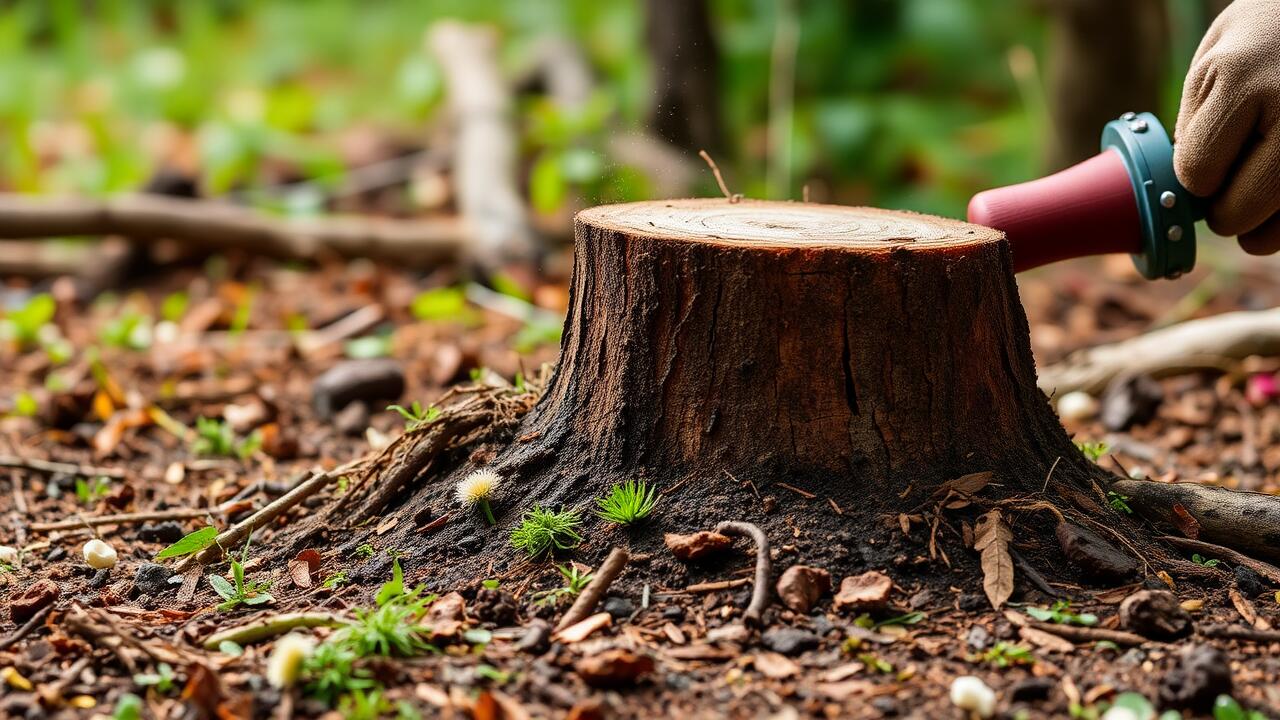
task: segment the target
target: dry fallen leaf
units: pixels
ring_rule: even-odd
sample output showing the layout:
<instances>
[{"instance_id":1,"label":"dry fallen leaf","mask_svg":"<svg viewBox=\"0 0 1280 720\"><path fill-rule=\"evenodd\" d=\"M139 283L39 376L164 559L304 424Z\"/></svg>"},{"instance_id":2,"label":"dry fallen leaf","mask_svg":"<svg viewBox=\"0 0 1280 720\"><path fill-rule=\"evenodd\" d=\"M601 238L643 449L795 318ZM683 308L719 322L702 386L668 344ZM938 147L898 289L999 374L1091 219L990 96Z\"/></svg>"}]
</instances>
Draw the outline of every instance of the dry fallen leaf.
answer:
<instances>
[{"instance_id":1,"label":"dry fallen leaf","mask_svg":"<svg viewBox=\"0 0 1280 720\"><path fill-rule=\"evenodd\" d=\"M772 679L783 679L800 674L800 666L790 659L776 652L765 652L754 656L753 663L756 669L765 676Z\"/></svg>"},{"instance_id":2,"label":"dry fallen leaf","mask_svg":"<svg viewBox=\"0 0 1280 720\"><path fill-rule=\"evenodd\" d=\"M1021 627L1019 631L1020 636L1025 640L1038 647L1052 652L1069 653L1076 648L1071 642L1057 635L1031 627Z\"/></svg>"},{"instance_id":3,"label":"dry fallen leaf","mask_svg":"<svg viewBox=\"0 0 1280 720\"><path fill-rule=\"evenodd\" d=\"M981 553L981 565L984 575L984 590L993 607L999 609L1012 594L1014 587L1014 571L1012 558L1007 547L1012 539L1012 531L1003 518L999 510L992 510L981 517L975 527L975 541L974 548Z\"/></svg>"},{"instance_id":4,"label":"dry fallen leaf","mask_svg":"<svg viewBox=\"0 0 1280 720\"><path fill-rule=\"evenodd\" d=\"M1184 536L1193 539L1198 539L1200 534L1201 527L1199 522L1181 503L1174 503L1172 507L1172 522Z\"/></svg>"},{"instance_id":5,"label":"dry fallen leaf","mask_svg":"<svg viewBox=\"0 0 1280 720\"><path fill-rule=\"evenodd\" d=\"M948 491L953 491L969 495L973 495L979 492L989 484L993 477L993 473L988 471L968 474L948 481L942 484L936 494L944 494Z\"/></svg>"}]
</instances>

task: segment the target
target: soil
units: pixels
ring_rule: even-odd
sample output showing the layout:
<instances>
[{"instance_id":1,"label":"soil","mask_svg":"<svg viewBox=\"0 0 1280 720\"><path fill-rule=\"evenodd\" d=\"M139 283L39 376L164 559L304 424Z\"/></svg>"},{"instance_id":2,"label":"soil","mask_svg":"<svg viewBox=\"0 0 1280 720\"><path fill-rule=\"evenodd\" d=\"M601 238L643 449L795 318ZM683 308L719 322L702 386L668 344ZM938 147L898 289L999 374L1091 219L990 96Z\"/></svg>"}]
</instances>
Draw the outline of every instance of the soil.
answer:
<instances>
[{"instance_id":1,"label":"soil","mask_svg":"<svg viewBox=\"0 0 1280 720\"><path fill-rule=\"evenodd\" d=\"M998 691L1002 714L1065 718L1072 702L1097 709L1120 691L1135 690L1154 700L1188 645L1213 645L1226 652L1238 701L1276 717L1280 643L1209 639L1201 631L1213 624L1245 626L1250 607L1264 623L1279 621L1273 587L1239 581L1234 567L1203 568L1190 581L1175 567L1147 567L1143 578L1120 586L1083 579L1064 569L1041 513L1013 513L1014 549L1080 612L1096 613L1103 628L1116 626L1118 602L1139 586L1168 587L1157 573L1169 571L1179 600L1190 607L1196 633L1180 641L1117 648L1097 643L1042 647L1019 631L1023 603L1043 607L1053 601L1018 568L1012 609L994 612L983 592L978 556L966 540L980 508L971 504L934 513L927 502L834 532L832 519L860 509L863 497L804 476L739 476L711 485L689 481L675 500L662 497L648 527L628 532L589 518L583 546L552 561L524 562L475 514L456 513L428 532L434 517L384 515L363 528L340 527L309 544L322 558L302 588L287 569L304 525L332 499L318 496L254 536L246 569L251 578L272 580L273 604L222 612L208 583L194 575L194 596L137 593L134 572L169 542L141 525L103 526L97 532L117 549L121 562L105 575L87 567L79 555L88 531L36 532L33 523L134 510L207 507L240 496L239 519L276 496L308 468L337 466L369 451L369 435L348 436L312 409L312 383L341 360L341 345L304 357L281 338L288 318L299 313L315 328L371 303L382 307L394 332L391 354L405 369L407 386L400 403L432 401L481 365L509 379L556 357L546 344L523 356L512 349L519 322L482 310L473 325L416 321L406 310L417 291L453 282L444 272L426 278L360 262L304 273L265 261L231 261L212 274L196 267L139 276L129 290L157 306L166 293L184 288L193 299L186 321L202 342L180 347L158 343L142 351L103 349L103 368L135 406L155 405L190 427L199 416L222 417L230 406L264 405L263 449L248 459L199 457L166 430L93 399L99 388L86 362L64 369L74 393L46 393L47 362L38 351L5 355L0 398L31 390L44 407L37 418L10 417L0 422L0 454L106 466L126 473L99 498L77 499L74 478L26 470L0 470L1 543L27 548L21 566L0 577L10 600L42 578L56 582L62 594L48 620L5 648L17 625L0 611L0 667L12 667L32 688L9 676L0 714L9 717L109 715L124 691L143 695L155 717L178 717L184 706L212 714L218 700L260 718L289 709L298 717L321 716L326 708L294 691L288 701L262 681L269 644L249 645L240 657L201 648L202 638L262 614L368 607L397 556L408 581L441 593L460 591L468 605L468 626L490 628L493 640L442 639L443 654L373 663L389 699L411 701L426 716L453 713L511 716L870 717L961 717L946 696L957 675L979 675ZM1189 375L1160 381L1166 397L1153 418L1122 433L1107 433L1096 420L1065 425L1076 439L1112 443L1100 467L1278 493L1280 405L1244 401L1246 376L1280 367L1270 358L1249 360L1233 373ZM1262 263L1206 293L1204 269L1177 283L1144 283L1121 259L1067 264L1018 278L1038 363L1052 362L1074 348L1133 335L1170 316L1274 306L1280 298ZM705 593L687 589L700 583L750 578L754 560L743 540L734 554L695 566L679 563L660 542L662 532L709 528L724 519L755 520L769 531L775 576L796 563L832 568L834 586L856 570L880 570L894 579L895 591L876 621L919 611L920 621L866 631L824 597L810 614L771 605L759 640L733 634L750 597L750 584ZM578 643L554 643L544 652L516 649L537 617L556 617L556 607L534 603L533 594L563 584L556 563L593 566L619 544L635 556L603 604L616 616L611 626ZM138 686L120 655L151 671L157 663L140 652L114 651L102 636L89 643L69 619L79 606L106 614L120 634L179 655L174 689ZM579 661L603 658L614 648L655 659L654 670L608 690L587 686ZM109 317L82 307L62 309L57 323L76 348L94 344ZM551 275L532 294L547 309L565 311L568 277ZM521 437L512 429L447 461L483 462ZM1000 641L1030 649L1031 659L999 668L986 654ZM373 440L402 432L401 416L373 407ZM226 331L250 286L258 288L243 333ZM493 564L459 573L458 568L482 552ZM341 571L349 582L328 590L320 582ZM204 525L200 518L179 521L182 533ZM1103 524L1131 522L1108 508ZM499 609L513 605L520 611L514 623ZM74 399L53 412L54 395ZM498 579L499 593L480 587ZM1236 587L1249 605L1232 600Z\"/></svg>"}]
</instances>

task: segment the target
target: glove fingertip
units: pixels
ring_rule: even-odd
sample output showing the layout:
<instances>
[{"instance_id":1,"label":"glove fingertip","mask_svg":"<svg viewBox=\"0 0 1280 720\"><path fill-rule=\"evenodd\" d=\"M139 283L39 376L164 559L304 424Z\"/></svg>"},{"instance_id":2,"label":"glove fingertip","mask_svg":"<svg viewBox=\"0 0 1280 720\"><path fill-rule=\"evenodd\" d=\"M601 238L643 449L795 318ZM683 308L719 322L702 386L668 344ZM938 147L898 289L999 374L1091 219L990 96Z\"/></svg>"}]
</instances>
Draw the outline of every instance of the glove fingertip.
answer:
<instances>
[{"instance_id":1,"label":"glove fingertip","mask_svg":"<svg viewBox=\"0 0 1280 720\"><path fill-rule=\"evenodd\" d=\"M1248 232L1239 235L1238 242L1242 249L1248 254L1257 256L1274 254L1280 250L1280 214L1272 217L1257 228Z\"/></svg>"}]
</instances>

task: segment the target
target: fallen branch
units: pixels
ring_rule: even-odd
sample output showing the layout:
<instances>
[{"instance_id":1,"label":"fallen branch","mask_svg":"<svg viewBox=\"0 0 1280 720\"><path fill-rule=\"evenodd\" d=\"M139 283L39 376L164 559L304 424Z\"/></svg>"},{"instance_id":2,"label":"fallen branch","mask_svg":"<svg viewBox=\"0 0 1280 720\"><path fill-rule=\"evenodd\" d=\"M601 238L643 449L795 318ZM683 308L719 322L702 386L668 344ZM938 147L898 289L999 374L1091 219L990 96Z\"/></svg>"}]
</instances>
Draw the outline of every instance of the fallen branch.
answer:
<instances>
[{"instance_id":1,"label":"fallen branch","mask_svg":"<svg viewBox=\"0 0 1280 720\"><path fill-rule=\"evenodd\" d=\"M1276 528L1280 528L1280 498L1260 493L1231 490L1194 483L1163 483L1151 481L1120 480L1112 483L1110 489L1128 498L1127 503L1138 513L1151 520L1159 520L1178 527L1179 523L1174 520L1174 506L1179 505L1199 523L1199 539L1231 547L1254 556L1280 561L1280 548L1276 536Z\"/></svg>"},{"instance_id":2,"label":"fallen branch","mask_svg":"<svg viewBox=\"0 0 1280 720\"><path fill-rule=\"evenodd\" d=\"M52 603L38 611L20 627L16 629L13 633L0 641L0 651L4 651L15 644L29 634L45 620L53 609Z\"/></svg>"},{"instance_id":3,"label":"fallen branch","mask_svg":"<svg viewBox=\"0 0 1280 720\"><path fill-rule=\"evenodd\" d=\"M1265 562L1250 557L1230 548L1202 541L1174 536L1164 536L1157 538L1182 549L1205 554L1231 564L1242 566L1250 569L1274 583L1280 584L1280 568Z\"/></svg>"},{"instance_id":4,"label":"fallen branch","mask_svg":"<svg viewBox=\"0 0 1280 720\"><path fill-rule=\"evenodd\" d=\"M1238 625L1213 624L1197 628L1197 633L1206 638L1240 640L1244 641L1269 643L1274 642L1280 642L1280 630L1267 630Z\"/></svg>"},{"instance_id":5,"label":"fallen branch","mask_svg":"<svg viewBox=\"0 0 1280 720\"><path fill-rule=\"evenodd\" d=\"M166 510L87 517L82 516L72 519L41 523L33 523L29 529L34 532L43 532L109 525L121 525L160 521L192 519L222 513L221 508L208 508L202 509L180 508Z\"/></svg>"},{"instance_id":6,"label":"fallen branch","mask_svg":"<svg viewBox=\"0 0 1280 720\"><path fill-rule=\"evenodd\" d=\"M1124 646L1136 646L1150 641L1149 639L1137 634L1124 631L1102 628L1050 623L1032 620L1027 623L1028 627L1052 634L1074 642L1085 642L1108 641Z\"/></svg>"},{"instance_id":7,"label":"fallen branch","mask_svg":"<svg viewBox=\"0 0 1280 720\"><path fill-rule=\"evenodd\" d=\"M761 626L762 614L770 602L771 574L770 546L767 536L759 527L751 523L735 521L725 521L717 525L716 532L726 535L733 535L750 538L756 544L756 566L752 598L743 616L744 625L748 627L757 627Z\"/></svg>"},{"instance_id":8,"label":"fallen branch","mask_svg":"<svg viewBox=\"0 0 1280 720\"><path fill-rule=\"evenodd\" d=\"M1253 355L1270 355L1280 352L1280 308L1261 311L1240 311L1186 322L1116 343L1076 351L1059 362L1040 369L1038 384L1044 392L1061 394L1077 390L1099 393L1115 376L1129 372L1165 376L1202 369L1224 369L1234 361Z\"/></svg>"},{"instance_id":9,"label":"fallen branch","mask_svg":"<svg viewBox=\"0 0 1280 720\"><path fill-rule=\"evenodd\" d=\"M222 250L233 249L285 259L311 260L327 254L394 261L398 266L429 267L459 256L468 231L460 219L402 220L348 216L306 220L285 220L223 202L154 195L123 195L103 199L71 197L36 197L28 195L0 194L0 238L15 239L115 235L139 241L176 240Z\"/></svg>"},{"instance_id":10,"label":"fallen branch","mask_svg":"<svg viewBox=\"0 0 1280 720\"><path fill-rule=\"evenodd\" d=\"M255 620L251 622L212 634L204 640L203 645L206 649L217 649L222 643L230 641L240 645L245 645L276 636L297 628L336 627L349 624L348 620L334 614L297 612L275 615Z\"/></svg>"},{"instance_id":11,"label":"fallen branch","mask_svg":"<svg viewBox=\"0 0 1280 720\"><path fill-rule=\"evenodd\" d=\"M106 468L89 465L51 461L7 455L0 455L0 467L22 469L49 474L63 474L84 477L104 476L112 479L121 480L126 479L126 473L123 469Z\"/></svg>"},{"instance_id":12,"label":"fallen branch","mask_svg":"<svg viewBox=\"0 0 1280 720\"><path fill-rule=\"evenodd\" d=\"M555 628L560 631L585 619L590 615L614 581L626 566L630 559L627 550L614 547L608 556Z\"/></svg>"}]
</instances>

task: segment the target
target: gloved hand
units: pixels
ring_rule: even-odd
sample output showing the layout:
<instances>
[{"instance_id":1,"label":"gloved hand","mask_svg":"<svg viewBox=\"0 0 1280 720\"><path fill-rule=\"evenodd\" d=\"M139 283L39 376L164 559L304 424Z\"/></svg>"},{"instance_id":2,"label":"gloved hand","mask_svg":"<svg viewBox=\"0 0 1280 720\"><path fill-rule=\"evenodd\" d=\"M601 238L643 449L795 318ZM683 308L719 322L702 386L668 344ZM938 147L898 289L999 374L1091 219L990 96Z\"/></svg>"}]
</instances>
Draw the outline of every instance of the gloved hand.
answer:
<instances>
[{"instance_id":1,"label":"gloved hand","mask_svg":"<svg viewBox=\"0 0 1280 720\"><path fill-rule=\"evenodd\" d=\"M1174 165L1179 180L1191 193L1211 199L1207 222L1213 231L1224 236L1238 235L1241 248L1252 254L1269 254L1280 250L1280 0L1235 0L1220 14L1201 41L1185 81L1175 133Z\"/></svg>"}]
</instances>

